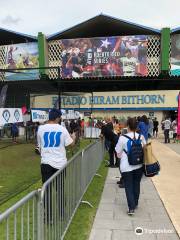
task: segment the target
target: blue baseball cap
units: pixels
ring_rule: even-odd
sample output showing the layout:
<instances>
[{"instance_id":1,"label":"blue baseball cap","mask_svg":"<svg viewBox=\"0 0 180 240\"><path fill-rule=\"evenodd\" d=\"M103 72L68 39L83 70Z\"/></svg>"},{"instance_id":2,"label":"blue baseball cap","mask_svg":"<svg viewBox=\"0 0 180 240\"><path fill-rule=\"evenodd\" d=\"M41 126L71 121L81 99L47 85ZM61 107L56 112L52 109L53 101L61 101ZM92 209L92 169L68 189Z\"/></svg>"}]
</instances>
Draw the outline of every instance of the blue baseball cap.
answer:
<instances>
[{"instance_id":1,"label":"blue baseball cap","mask_svg":"<svg viewBox=\"0 0 180 240\"><path fill-rule=\"evenodd\" d=\"M52 109L51 111L50 109L49 116L49 120L54 120L61 117L62 114L60 110L56 109Z\"/></svg>"}]
</instances>

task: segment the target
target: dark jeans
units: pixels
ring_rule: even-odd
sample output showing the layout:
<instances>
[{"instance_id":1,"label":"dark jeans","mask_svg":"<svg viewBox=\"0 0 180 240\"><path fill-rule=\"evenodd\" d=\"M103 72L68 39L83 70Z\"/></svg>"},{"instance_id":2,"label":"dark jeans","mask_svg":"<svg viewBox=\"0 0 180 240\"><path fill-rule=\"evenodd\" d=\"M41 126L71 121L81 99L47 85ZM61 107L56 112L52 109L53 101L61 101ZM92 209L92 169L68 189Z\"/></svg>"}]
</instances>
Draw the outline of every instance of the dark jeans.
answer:
<instances>
[{"instance_id":1,"label":"dark jeans","mask_svg":"<svg viewBox=\"0 0 180 240\"><path fill-rule=\"evenodd\" d=\"M118 159L118 165L119 171L121 175L120 180L120 184L123 184L124 186L124 181L121 170L120 169L120 163L121 159Z\"/></svg>"},{"instance_id":2,"label":"dark jeans","mask_svg":"<svg viewBox=\"0 0 180 240\"><path fill-rule=\"evenodd\" d=\"M51 166L47 164L41 164L41 168L42 182L45 183L52 175L58 171L58 169L56 169Z\"/></svg>"},{"instance_id":3,"label":"dark jeans","mask_svg":"<svg viewBox=\"0 0 180 240\"><path fill-rule=\"evenodd\" d=\"M139 197L140 193L140 183L143 173L143 168L139 168L139 169L128 172L123 172L122 175L124 182L125 189L129 210L134 210L135 208L138 204Z\"/></svg>"},{"instance_id":4,"label":"dark jeans","mask_svg":"<svg viewBox=\"0 0 180 240\"><path fill-rule=\"evenodd\" d=\"M106 151L108 151L110 146L110 142L105 138L105 147Z\"/></svg>"},{"instance_id":5,"label":"dark jeans","mask_svg":"<svg viewBox=\"0 0 180 240\"><path fill-rule=\"evenodd\" d=\"M119 162L118 161L117 155L115 149L115 145L111 143L110 142L109 152L109 156L110 160L108 161L110 161L110 165L114 165L114 155L116 159L116 161L115 165L119 166L118 165Z\"/></svg>"},{"instance_id":6,"label":"dark jeans","mask_svg":"<svg viewBox=\"0 0 180 240\"><path fill-rule=\"evenodd\" d=\"M58 218L60 217L62 218L64 214L65 203L64 188L65 183L66 171L64 170L56 177L57 178L53 180L53 183L49 184L49 185L45 194L44 208L45 210L45 217L47 220L47 222L52 221L54 212L56 211L60 214ZM58 170L47 164L41 164L41 166L42 182L44 183L54 174L55 174ZM57 209L53 209L54 202L58 203L57 204ZM55 188L55 191L52 190Z\"/></svg>"},{"instance_id":7,"label":"dark jeans","mask_svg":"<svg viewBox=\"0 0 180 240\"><path fill-rule=\"evenodd\" d=\"M153 131L153 136L156 137L157 137L158 132L158 128L154 128Z\"/></svg>"},{"instance_id":8,"label":"dark jeans","mask_svg":"<svg viewBox=\"0 0 180 240\"><path fill-rule=\"evenodd\" d=\"M165 129L164 132L165 139L165 143L170 143L169 133L169 129Z\"/></svg>"}]
</instances>

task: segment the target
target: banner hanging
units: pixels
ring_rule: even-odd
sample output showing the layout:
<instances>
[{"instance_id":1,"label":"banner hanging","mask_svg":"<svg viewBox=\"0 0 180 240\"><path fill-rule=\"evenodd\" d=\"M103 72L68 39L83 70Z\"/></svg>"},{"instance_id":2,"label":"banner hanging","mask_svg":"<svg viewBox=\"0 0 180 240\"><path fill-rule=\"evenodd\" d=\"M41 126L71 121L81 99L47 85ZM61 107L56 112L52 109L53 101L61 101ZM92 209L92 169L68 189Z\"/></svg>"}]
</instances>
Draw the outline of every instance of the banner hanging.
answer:
<instances>
[{"instance_id":1,"label":"banner hanging","mask_svg":"<svg viewBox=\"0 0 180 240\"><path fill-rule=\"evenodd\" d=\"M0 125L2 126L6 124L12 123L23 122L23 118L22 111L20 108L0 108Z\"/></svg>"},{"instance_id":2,"label":"banner hanging","mask_svg":"<svg viewBox=\"0 0 180 240\"><path fill-rule=\"evenodd\" d=\"M7 92L8 86L7 84L3 86L1 90L0 97L0 108L4 108L5 106Z\"/></svg>"},{"instance_id":3,"label":"banner hanging","mask_svg":"<svg viewBox=\"0 0 180 240\"><path fill-rule=\"evenodd\" d=\"M170 74L174 76L180 76L180 34L176 34L171 36L171 50L170 67Z\"/></svg>"},{"instance_id":4,"label":"banner hanging","mask_svg":"<svg viewBox=\"0 0 180 240\"><path fill-rule=\"evenodd\" d=\"M49 120L49 113L47 111L37 110L31 110L32 122L41 122L41 123L45 122Z\"/></svg>"},{"instance_id":5,"label":"banner hanging","mask_svg":"<svg viewBox=\"0 0 180 240\"><path fill-rule=\"evenodd\" d=\"M5 58L6 56L5 63L5 68L10 71L8 72L5 73L5 81L30 80L35 80L39 79L39 71L36 69L30 69L33 68L37 68L39 67L38 56L38 45L39 44L31 42L33 43L25 43L9 45L5 46ZM18 69L23 69L24 68L28 68L31 70L18 70ZM17 72L16 70L10 70L12 69L17 69Z\"/></svg>"},{"instance_id":6,"label":"banner hanging","mask_svg":"<svg viewBox=\"0 0 180 240\"><path fill-rule=\"evenodd\" d=\"M147 49L148 37L144 35L136 36L123 36L103 37L91 38L71 39L59 40L63 50L61 55L62 61L61 74L63 78L78 78L95 77L118 76L145 76L148 74L147 63Z\"/></svg>"}]
</instances>

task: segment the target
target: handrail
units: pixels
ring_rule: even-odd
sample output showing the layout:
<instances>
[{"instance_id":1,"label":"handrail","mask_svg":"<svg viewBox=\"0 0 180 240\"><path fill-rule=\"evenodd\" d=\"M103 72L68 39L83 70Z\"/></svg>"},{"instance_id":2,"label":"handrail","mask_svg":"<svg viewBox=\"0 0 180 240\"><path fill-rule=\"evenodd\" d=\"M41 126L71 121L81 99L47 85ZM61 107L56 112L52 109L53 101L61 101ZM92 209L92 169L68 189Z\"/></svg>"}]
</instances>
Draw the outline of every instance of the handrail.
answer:
<instances>
[{"instance_id":1,"label":"handrail","mask_svg":"<svg viewBox=\"0 0 180 240\"><path fill-rule=\"evenodd\" d=\"M45 190L49 184L51 181L52 183L52 180L56 178L59 174L61 172L70 164L71 164L72 161L80 154L81 154L86 150L87 150L93 145L99 141L95 141L97 142L94 142L89 145L84 149L81 149L83 150L77 152L65 165L61 168L52 176L44 183L41 189L41 200L44 196Z\"/></svg>"},{"instance_id":2,"label":"handrail","mask_svg":"<svg viewBox=\"0 0 180 240\"><path fill-rule=\"evenodd\" d=\"M0 215L0 222L6 218L9 217L10 214L13 213L19 208L25 204L28 200L36 195L38 195L39 190L38 192L38 190L35 190L31 192L24 197L11 207L6 210L6 211L1 214Z\"/></svg>"}]
</instances>

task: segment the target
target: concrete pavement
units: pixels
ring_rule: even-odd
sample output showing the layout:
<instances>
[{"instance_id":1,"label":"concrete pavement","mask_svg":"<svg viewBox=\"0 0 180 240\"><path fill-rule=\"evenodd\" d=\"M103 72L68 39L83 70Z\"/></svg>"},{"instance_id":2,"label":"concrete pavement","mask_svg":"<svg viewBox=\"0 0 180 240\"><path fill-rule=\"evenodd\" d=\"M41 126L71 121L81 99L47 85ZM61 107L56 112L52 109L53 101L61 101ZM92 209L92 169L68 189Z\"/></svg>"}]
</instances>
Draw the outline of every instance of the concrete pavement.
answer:
<instances>
[{"instance_id":1,"label":"concrete pavement","mask_svg":"<svg viewBox=\"0 0 180 240\"><path fill-rule=\"evenodd\" d=\"M152 178L154 185L157 190L162 201L176 229L180 237L180 143L163 144L159 142L154 140L153 142L153 146L154 154L159 161L161 165L161 171L159 176Z\"/></svg>"},{"instance_id":2,"label":"concrete pavement","mask_svg":"<svg viewBox=\"0 0 180 240\"><path fill-rule=\"evenodd\" d=\"M179 155L159 142L154 141L154 149L157 154L155 155L163 166L160 175L154 178L153 179L153 183L150 178L143 177L141 187L141 194L139 203L139 207L136 211L134 216L127 216L127 204L124 189L120 189L116 183L119 179L119 170L116 168L109 168L108 174L99 207L94 221L89 240L133 240L140 239L149 240L147 239L156 240L176 240L180 239L176 231L178 229L176 224L171 222L172 218L170 218L165 208L173 213L173 218L175 210L179 215L180 209L180 201L176 201L179 208L174 209L170 208L169 203L172 203L172 199L168 197L168 194L174 194L174 188L173 192L169 192L169 187L167 188L167 182L164 183L166 177L169 176L169 171L164 170L169 167L168 161L164 159L164 150L168 156L168 159L171 159L170 154L174 160L174 154L180 158L180 155ZM136 229L140 227L143 234L137 236ZM176 184L171 180L170 185ZM180 161L179 163L179 174L180 172ZM180 173L178 178L180 184ZM164 190L168 188L168 193ZM169 199L166 203L165 199ZM161 201L160 197L162 198L163 202ZM170 165L173 165L171 161ZM177 163L178 159L175 160ZM163 162L166 161L166 164ZM176 229L173 227L176 226Z\"/></svg>"}]
</instances>

